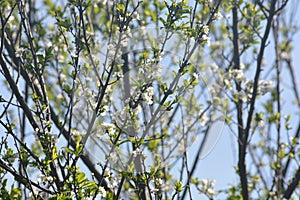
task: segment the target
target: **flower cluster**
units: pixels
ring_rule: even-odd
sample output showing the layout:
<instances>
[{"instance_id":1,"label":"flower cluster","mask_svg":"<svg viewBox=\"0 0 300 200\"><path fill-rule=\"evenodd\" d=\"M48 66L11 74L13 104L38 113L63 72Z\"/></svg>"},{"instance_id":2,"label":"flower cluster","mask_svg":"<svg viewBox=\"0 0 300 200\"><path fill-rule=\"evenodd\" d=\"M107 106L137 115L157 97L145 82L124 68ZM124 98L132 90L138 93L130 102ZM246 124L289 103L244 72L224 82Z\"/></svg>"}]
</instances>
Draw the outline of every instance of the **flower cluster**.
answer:
<instances>
[{"instance_id":1,"label":"flower cluster","mask_svg":"<svg viewBox=\"0 0 300 200\"><path fill-rule=\"evenodd\" d=\"M151 104L153 104L154 88L152 87L148 87L142 94L142 98L146 103L150 105Z\"/></svg>"},{"instance_id":2,"label":"flower cluster","mask_svg":"<svg viewBox=\"0 0 300 200\"><path fill-rule=\"evenodd\" d=\"M252 97L254 85L254 81L252 80L247 79L242 68L238 69L229 69L227 73L221 74L220 72L220 76L219 78L224 83L219 83L220 86L224 85L228 91L231 91L231 95L233 96L234 101L241 100L246 103L250 101ZM274 86L273 82L269 80L261 80L258 82L257 93L256 93L259 97L259 95L263 95L271 91ZM233 87L233 82L241 84L242 90L238 91L235 91ZM210 92L213 93L213 90L216 86L212 88ZM212 70L216 71L215 68L212 67Z\"/></svg>"},{"instance_id":3,"label":"flower cluster","mask_svg":"<svg viewBox=\"0 0 300 200\"><path fill-rule=\"evenodd\" d=\"M44 175L45 174L39 174L38 177L38 182L48 183L52 183L53 181L53 177Z\"/></svg>"},{"instance_id":4,"label":"flower cluster","mask_svg":"<svg viewBox=\"0 0 300 200\"><path fill-rule=\"evenodd\" d=\"M137 157L137 156L142 154L142 150L139 148L135 148L137 149L132 152L133 156L133 157Z\"/></svg>"},{"instance_id":5,"label":"flower cluster","mask_svg":"<svg viewBox=\"0 0 300 200\"><path fill-rule=\"evenodd\" d=\"M223 18L223 15L219 12L218 12L214 14L214 20L219 20Z\"/></svg>"},{"instance_id":6,"label":"flower cluster","mask_svg":"<svg viewBox=\"0 0 300 200\"><path fill-rule=\"evenodd\" d=\"M208 36L209 32L209 27L206 25L202 25L202 30L204 34L202 34L201 41L203 41L205 43L210 44L210 37Z\"/></svg>"},{"instance_id":7,"label":"flower cluster","mask_svg":"<svg viewBox=\"0 0 300 200\"><path fill-rule=\"evenodd\" d=\"M267 80L261 80L258 82L257 95L262 95L266 94L266 93L271 91L274 87L274 85L273 81ZM248 98L248 99L252 98L253 89L254 85L254 82L249 80L248 79L245 83L245 93L247 94Z\"/></svg>"},{"instance_id":8,"label":"flower cluster","mask_svg":"<svg viewBox=\"0 0 300 200\"><path fill-rule=\"evenodd\" d=\"M152 188L151 187L151 192L154 193L156 193L160 190L163 183L163 180L160 178L154 178L152 181L154 182L154 186L156 187Z\"/></svg>"},{"instance_id":9,"label":"flower cluster","mask_svg":"<svg viewBox=\"0 0 300 200\"><path fill-rule=\"evenodd\" d=\"M101 128L99 132L97 132L96 136L100 138L106 133L110 134L108 135L113 135L115 132L115 125L110 123L105 123L105 122L100 125Z\"/></svg>"},{"instance_id":10,"label":"flower cluster","mask_svg":"<svg viewBox=\"0 0 300 200\"><path fill-rule=\"evenodd\" d=\"M213 180L212 180L205 179L201 180L197 188L198 188L198 190L202 193L206 195L211 199L217 194L217 192L214 188L216 182L213 178Z\"/></svg>"},{"instance_id":11,"label":"flower cluster","mask_svg":"<svg viewBox=\"0 0 300 200\"><path fill-rule=\"evenodd\" d=\"M106 197L106 191L104 187L100 186L98 189L99 191L99 195L102 197Z\"/></svg>"},{"instance_id":12,"label":"flower cluster","mask_svg":"<svg viewBox=\"0 0 300 200\"><path fill-rule=\"evenodd\" d=\"M124 61L121 56L122 56L122 52L120 48L121 47L117 47L117 44L113 43L110 43L107 48L108 51L107 56L111 61L111 63L114 59L115 63L116 64L120 64L120 65L124 63ZM125 45L125 42L122 44Z\"/></svg>"}]
</instances>

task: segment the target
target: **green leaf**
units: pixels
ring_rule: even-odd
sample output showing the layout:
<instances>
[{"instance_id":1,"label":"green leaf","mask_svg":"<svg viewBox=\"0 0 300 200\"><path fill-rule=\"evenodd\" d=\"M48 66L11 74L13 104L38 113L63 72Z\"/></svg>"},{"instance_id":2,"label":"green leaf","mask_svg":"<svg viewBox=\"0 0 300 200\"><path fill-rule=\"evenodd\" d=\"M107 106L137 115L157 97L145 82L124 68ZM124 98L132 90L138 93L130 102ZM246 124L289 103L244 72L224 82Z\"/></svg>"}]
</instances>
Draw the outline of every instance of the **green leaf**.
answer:
<instances>
[{"instance_id":1,"label":"green leaf","mask_svg":"<svg viewBox=\"0 0 300 200\"><path fill-rule=\"evenodd\" d=\"M183 183L178 181L176 181L175 184L175 191L177 192L181 192L183 189Z\"/></svg>"},{"instance_id":2,"label":"green leaf","mask_svg":"<svg viewBox=\"0 0 300 200\"><path fill-rule=\"evenodd\" d=\"M124 4L118 3L120 4L116 4L118 5L116 6L118 11L122 12L123 14L125 10L125 8Z\"/></svg>"},{"instance_id":3,"label":"green leaf","mask_svg":"<svg viewBox=\"0 0 300 200\"><path fill-rule=\"evenodd\" d=\"M75 154L75 152L71 149L67 147L63 147L64 150L68 153Z\"/></svg>"},{"instance_id":4,"label":"green leaf","mask_svg":"<svg viewBox=\"0 0 300 200\"><path fill-rule=\"evenodd\" d=\"M70 85L66 84L65 83L63 90L69 95L71 95L72 89L72 87Z\"/></svg>"},{"instance_id":5,"label":"green leaf","mask_svg":"<svg viewBox=\"0 0 300 200\"><path fill-rule=\"evenodd\" d=\"M64 28L68 30L71 30L72 25L70 19L65 19L64 21L60 21L56 22L57 25Z\"/></svg>"},{"instance_id":6,"label":"green leaf","mask_svg":"<svg viewBox=\"0 0 300 200\"><path fill-rule=\"evenodd\" d=\"M77 177L77 181L78 183L82 183L85 179L85 174L83 172L79 172L81 173L78 173L76 177Z\"/></svg>"}]
</instances>

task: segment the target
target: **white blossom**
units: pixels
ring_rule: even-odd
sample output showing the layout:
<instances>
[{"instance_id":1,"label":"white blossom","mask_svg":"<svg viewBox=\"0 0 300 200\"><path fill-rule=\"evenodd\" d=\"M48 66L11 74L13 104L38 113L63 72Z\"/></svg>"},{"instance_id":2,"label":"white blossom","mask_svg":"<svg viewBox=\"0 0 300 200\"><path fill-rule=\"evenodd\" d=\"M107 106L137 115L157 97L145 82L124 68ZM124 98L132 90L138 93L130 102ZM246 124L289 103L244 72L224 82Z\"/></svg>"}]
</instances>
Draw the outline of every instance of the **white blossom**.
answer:
<instances>
[{"instance_id":1,"label":"white blossom","mask_svg":"<svg viewBox=\"0 0 300 200\"><path fill-rule=\"evenodd\" d=\"M160 190L157 188L152 188L150 192L152 193L156 193Z\"/></svg>"},{"instance_id":2,"label":"white blossom","mask_svg":"<svg viewBox=\"0 0 300 200\"><path fill-rule=\"evenodd\" d=\"M280 53L281 59L288 60L290 60L292 58L291 54L286 52L282 52L281 55Z\"/></svg>"},{"instance_id":3,"label":"white blossom","mask_svg":"<svg viewBox=\"0 0 300 200\"><path fill-rule=\"evenodd\" d=\"M163 181L161 178L155 178L155 180L154 180L156 185L160 185L158 186L162 185Z\"/></svg>"},{"instance_id":4,"label":"white blossom","mask_svg":"<svg viewBox=\"0 0 300 200\"><path fill-rule=\"evenodd\" d=\"M161 189L164 193L165 192L169 191L173 189L172 184L171 185L170 181L167 181L163 186Z\"/></svg>"},{"instance_id":5,"label":"white blossom","mask_svg":"<svg viewBox=\"0 0 300 200\"><path fill-rule=\"evenodd\" d=\"M216 191L214 189L210 188L207 189L207 194L209 198L212 198L215 194L216 196Z\"/></svg>"},{"instance_id":6,"label":"white blossom","mask_svg":"<svg viewBox=\"0 0 300 200\"><path fill-rule=\"evenodd\" d=\"M108 159L111 164L115 164L118 160L118 156L116 152L113 152L110 154L109 155L106 159Z\"/></svg>"},{"instance_id":7,"label":"white blossom","mask_svg":"<svg viewBox=\"0 0 300 200\"><path fill-rule=\"evenodd\" d=\"M179 145L179 149L178 150L180 154L182 154L186 151L185 144L184 140L180 140Z\"/></svg>"},{"instance_id":8,"label":"white blossom","mask_svg":"<svg viewBox=\"0 0 300 200\"><path fill-rule=\"evenodd\" d=\"M102 117L106 116L108 110L109 110L107 105L103 105L105 106L102 106L100 112L100 116L102 116Z\"/></svg>"},{"instance_id":9,"label":"white blossom","mask_svg":"<svg viewBox=\"0 0 300 200\"><path fill-rule=\"evenodd\" d=\"M105 197L106 197L106 191L104 187L101 186L98 188L100 196Z\"/></svg>"},{"instance_id":10,"label":"white blossom","mask_svg":"<svg viewBox=\"0 0 300 200\"><path fill-rule=\"evenodd\" d=\"M104 172L104 176L107 177L109 177L111 174L110 169L106 168Z\"/></svg>"},{"instance_id":11,"label":"white blossom","mask_svg":"<svg viewBox=\"0 0 300 200\"><path fill-rule=\"evenodd\" d=\"M154 89L153 87L149 87L142 93L142 97L144 101L148 104L152 104L153 102Z\"/></svg>"},{"instance_id":12,"label":"white blossom","mask_svg":"<svg viewBox=\"0 0 300 200\"><path fill-rule=\"evenodd\" d=\"M135 19L140 20L140 16L138 12L136 10L132 15L133 19Z\"/></svg>"},{"instance_id":13,"label":"white blossom","mask_svg":"<svg viewBox=\"0 0 300 200\"><path fill-rule=\"evenodd\" d=\"M240 69L245 69L245 67L244 63L240 63Z\"/></svg>"},{"instance_id":14,"label":"white blossom","mask_svg":"<svg viewBox=\"0 0 300 200\"><path fill-rule=\"evenodd\" d=\"M113 59L115 57L116 51L116 44L110 43L107 48L108 51L107 56L109 59ZM119 50L118 55L120 51L121 50Z\"/></svg>"},{"instance_id":15,"label":"white blossom","mask_svg":"<svg viewBox=\"0 0 300 200\"><path fill-rule=\"evenodd\" d=\"M206 194L209 198L213 198L213 196L217 194L216 189L215 191L214 186L216 182L213 178L213 180L204 179L200 181L200 185L199 186L200 192Z\"/></svg>"},{"instance_id":16,"label":"white blossom","mask_svg":"<svg viewBox=\"0 0 300 200\"><path fill-rule=\"evenodd\" d=\"M244 75L243 70L239 69L232 69L234 70L230 70L229 73L231 73L232 77L237 81L239 81L237 82L243 81L245 80L245 76Z\"/></svg>"},{"instance_id":17,"label":"white blossom","mask_svg":"<svg viewBox=\"0 0 300 200\"><path fill-rule=\"evenodd\" d=\"M50 41L49 41L45 43L45 47L48 48L53 46L52 42Z\"/></svg>"},{"instance_id":18,"label":"white blossom","mask_svg":"<svg viewBox=\"0 0 300 200\"><path fill-rule=\"evenodd\" d=\"M271 91L274 87L275 86L273 81L260 80L259 83L259 93L262 95L266 94L266 93Z\"/></svg>"},{"instance_id":19,"label":"white blossom","mask_svg":"<svg viewBox=\"0 0 300 200\"><path fill-rule=\"evenodd\" d=\"M119 78L123 78L124 75L123 75L122 71L117 71L119 72L114 72L113 76Z\"/></svg>"},{"instance_id":20,"label":"white blossom","mask_svg":"<svg viewBox=\"0 0 300 200\"><path fill-rule=\"evenodd\" d=\"M214 14L214 18L215 20L219 20L223 18L223 15L219 12L218 12Z\"/></svg>"},{"instance_id":21,"label":"white blossom","mask_svg":"<svg viewBox=\"0 0 300 200\"><path fill-rule=\"evenodd\" d=\"M18 48L15 52L16 57L21 57L21 56L23 53L24 51L25 53L25 49L22 47L20 48Z\"/></svg>"},{"instance_id":22,"label":"white blossom","mask_svg":"<svg viewBox=\"0 0 300 200\"><path fill-rule=\"evenodd\" d=\"M209 45L210 43L210 37L207 36L209 35L203 34L201 38L201 40Z\"/></svg>"},{"instance_id":23,"label":"white blossom","mask_svg":"<svg viewBox=\"0 0 300 200\"><path fill-rule=\"evenodd\" d=\"M127 37L123 37L121 41L121 46L123 47L127 47L128 45L128 38Z\"/></svg>"},{"instance_id":24,"label":"white blossom","mask_svg":"<svg viewBox=\"0 0 300 200\"><path fill-rule=\"evenodd\" d=\"M147 33L146 27L145 26L141 26L140 28L140 32L142 36L145 36Z\"/></svg>"},{"instance_id":25,"label":"white blossom","mask_svg":"<svg viewBox=\"0 0 300 200\"><path fill-rule=\"evenodd\" d=\"M113 134L115 131L115 125L110 123L103 123L102 122L101 127L103 131L103 132L107 132L109 134Z\"/></svg>"},{"instance_id":26,"label":"white blossom","mask_svg":"<svg viewBox=\"0 0 300 200\"><path fill-rule=\"evenodd\" d=\"M203 27L203 32L207 35L209 32L209 27L207 25L203 25L202 29Z\"/></svg>"},{"instance_id":27,"label":"white blossom","mask_svg":"<svg viewBox=\"0 0 300 200\"><path fill-rule=\"evenodd\" d=\"M132 152L133 156L134 157L135 157L142 154L142 152L140 148L135 148L137 149Z\"/></svg>"},{"instance_id":28,"label":"white blossom","mask_svg":"<svg viewBox=\"0 0 300 200\"><path fill-rule=\"evenodd\" d=\"M52 183L53 181L53 177L51 176L47 176L43 174L39 174L38 176L38 180L37 178L38 182L47 182Z\"/></svg>"},{"instance_id":29,"label":"white blossom","mask_svg":"<svg viewBox=\"0 0 300 200\"><path fill-rule=\"evenodd\" d=\"M76 136L80 136L85 135L85 133L77 130L72 130L71 135Z\"/></svg>"},{"instance_id":30,"label":"white blossom","mask_svg":"<svg viewBox=\"0 0 300 200\"><path fill-rule=\"evenodd\" d=\"M212 72L216 73L219 69L219 67L215 64L217 63L212 63L214 64L210 65L210 68Z\"/></svg>"}]
</instances>

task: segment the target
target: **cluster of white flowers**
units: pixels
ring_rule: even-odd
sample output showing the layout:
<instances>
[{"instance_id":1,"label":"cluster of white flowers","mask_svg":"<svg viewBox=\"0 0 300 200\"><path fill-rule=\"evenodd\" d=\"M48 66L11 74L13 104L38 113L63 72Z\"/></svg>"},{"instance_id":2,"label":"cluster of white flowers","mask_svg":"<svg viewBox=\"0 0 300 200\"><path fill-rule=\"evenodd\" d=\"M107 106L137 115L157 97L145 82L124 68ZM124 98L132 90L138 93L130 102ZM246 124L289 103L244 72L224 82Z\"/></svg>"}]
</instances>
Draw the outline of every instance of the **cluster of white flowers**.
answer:
<instances>
[{"instance_id":1,"label":"cluster of white flowers","mask_svg":"<svg viewBox=\"0 0 300 200\"><path fill-rule=\"evenodd\" d=\"M66 58L63 54L62 52L67 52L68 50L67 45L65 45L63 40L61 39L59 39L60 44L64 44L59 46L56 45L54 46L53 51L54 54L57 54L57 61L60 63L65 63L67 59Z\"/></svg>"},{"instance_id":2,"label":"cluster of white flowers","mask_svg":"<svg viewBox=\"0 0 300 200\"><path fill-rule=\"evenodd\" d=\"M162 76L162 66L158 63L162 60L163 56L163 53L158 53L157 57L156 58L146 59L142 65L138 67L138 75L137 77L139 82L147 82L151 81L151 80L154 76L156 80L160 80ZM147 74L146 78L145 75L145 74Z\"/></svg>"},{"instance_id":3,"label":"cluster of white flowers","mask_svg":"<svg viewBox=\"0 0 300 200\"><path fill-rule=\"evenodd\" d=\"M253 127L258 127L259 132L261 135L265 135L266 133L265 127L265 123L263 119L258 118L255 120L253 120Z\"/></svg>"},{"instance_id":4,"label":"cluster of white flowers","mask_svg":"<svg viewBox=\"0 0 300 200\"><path fill-rule=\"evenodd\" d=\"M85 133L75 129L71 131L71 135L74 136L81 136L85 135Z\"/></svg>"},{"instance_id":5,"label":"cluster of white flowers","mask_svg":"<svg viewBox=\"0 0 300 200\"><path fill-rule=\"evenodd\" d=\"M98 7L98 3L102 4L104 6L108 5L109 7L113 6L114 2L115 1L103 0L93 0L92 3L93 1L93 6L96 7Z\"/></svg>"},{"instance_id":6,"label":"cluster of white flowers","mask_svg":"<svg viewBox=\"0 0 300 200\"><path fill-rule=\"evenodd\" d=\"M145 36L147 33L146 27L144 26L140 26L139 30L140 28L140 32L141 36Z\"/></svg>"},{"instance_id":7,"label":"cluster of white flowers","mask_svg":"<svg viewBox=\"0 0 300 200\"><path fill-rule=\"evenodd\" d=\"M273 191L270 191L269 194L270 197L275 200L288 200L286 198L280 197L278 199L277 193Z\"/></svg>"},{"instance_id":8,"label":"cluster of white flowers","mask_svg":"<svg viewBox=\"0 0 300 200\"><path fill-rule=\"evenodd\" d=\"M116 45L112 43L110 43L107 48L108 52L107 56L109 56L107 57L112 59L114 56L116 52L115 53L116 49Z\"/></svg>"},{"instance_id":9,"label":"cluster of white flowers","mask_svg":"<svg viewBox=\"0 0 300 200\"><path fill-rule=\"evenodd\" d=\"M106 197L106 191L104 187L100 186L98 189L99 193L98 194L102 197Z\"/></svg>"},{"instance_id":10,"label":"cluster of white flowers","mask_svg":"<svg viewBox=\"0 0 300 200\"><path fill-rule=\"evenodd\" d=\"M132 14L133 19L140 20L141 20L139 13L137 11L133 11L135 12Z\"/></svg>"},{"instance_id":11,"label":"cluster of white flowers","mask_svg":"<svg viewBox=\"0 0 300 200\"><path fill-rule=\"evenodd\" d=\"M173 184L172 186L171 181L167 181L167 182L163 184L161 190L164 192L172 191L173 187Z\"/></svg>"},{"instance_id":12,"label":"cluster of white flowers","mask_svg":"<svg viewBox=\"0 0 300 200\"><path fill-rule=\"evenodd\" d=\"M163 182L164 181L160 178L155 178L154 181L156 185L161 186Z\"/></svg>"},{"instance_id":13,"label":"cluster of white flowers","mask_svg":"<svg viewBox=\"0 0 300 200\"><path fill-rule=\"evenodd\" d=\"M120 64L120 65L124 63L124 60L122 58L122 53L121 48L117 48L117 44L113 43L110 43L107 48L108 51L107 56L110 60L112 63L112 61L115 57L115 64ZM125 41L123 44L123 45L127 45ZM118 51L118 52L115 51L119 50ZM121 44L122 46L122 41ZM108 68L107 70L109 70Z\"/></svg>"},{"instance_id":14,"label":"cluster of white flowers","mask_svg":"<svg viewBox=\"0 0 300 200\"><path fill-rule=\"evenodd\" d=\"M115 146L115 151L109 154L106 158L108 161L109 159L109 163L113 165L116 164L119 158L119 157L116 151L116 147Z\"/></svg>"},{"instance_id":15,"label":"cluster of white flowers","mask_svg":"<svg viewBox=\"0 0 300 200\"><path fill-rule=\"evenodd\" d=\"M149 87L142 93L142 97L144 101L148 104L152 104L153 103L154 89L153 87Z\"/></svg>"},{"instance_id":16,"label":"cluster of white flowers","mask_svg":"<svg viewBox=\"0 0 300 200\"><path fill-rule=\"evenodd\" d=\"M213 178L213 180L211 180L204 179L200 181L199 188L200 192L205 194L206 195L211 199L217 194L217 192L214 188L216 182Z\"/></svg>"},{"instance_id":17,"label":"cluster of white flowers","mask_svg":"<svg viewBox=\"0 0 300 200\"><path fill-rule=\"evenodd\" d=\"M113 179L110 179L112 180L108 182L108 187L111 189L115 189L118 185L117 181Z\"/></svg>"},{"instance_id":18,"label":"cluster of white flowers","mask_svg":"<svg viewBox=\"0 0 300 200\"><path fill-rule=\"evenodd\" d=\"M124 75L123 75L122 71L116 71L118 72L114 72L113 77L119 78L123 78Z\"/></svg>"},{"instance_id":19,"label":"cluster of white flowers","mask_svg":"<svg viewBox=\"0 0 300 200\"><path fill-rule=\"evenodd\" d=\"M137 156L142 154L142 150L139 148L135 148L137 149L132 152L134 158L137 157Z\"/></svg>"},{"instance_id":20,"label":"cluster of white flowers","mask_svg":"<svg viewBox=\"0 0 300 200\"><path fill-rule=\"evenodd\" d=\"M68 53L69 51L72 58L77 58L79 53L77 51L75 47L76 46L70 46L68 49Z\"/></svg>"},{"instance_id":21,"label":"cluster of white flowers","mask_svg":"<svg viewBox=\"0 0 300 200\"><path fill-rule=\"evenodd\" d=\"M53 181L53 177L44 175L45 174L39 174L38 177L37 181L40 182L45 182L52 183Z\"/></svg>"},{"instance_id":22,"label":"cluster of white flowers","mask_svg":"<svg viewBox=\"0 0 300 200\"><path fill-rule=\"evenodd\" d=\"M210 31L208 26L206 25L202 25L202 30L204 34L202 35L201 40L205 43L210 44L210 37L208 36L209 32Z\"/></svg>"},{"instance_id":23,"label":"cluster of white flowers","mask_svg":"<svg viewBox=\"0 0 300 200\"><path fill-rule=\"evenodd\" d=\"M208 44L209 46L210 44L210 37L208 35L204 34L203 34L201 38L201 42L202 40L203 42Z\"/></svg>"},{"instance_id":24,"label":"cluster of white flowers","mask_svg":"<svg viewBox=\"0 0 300 200\"><path fill-rule=\"evenodd\" d=\"M281 52L280 55L281 59L285 60L289 60L293 57L292 56L290 53L286 52Z\"/></svg>"},{"instance_id":25,"label":"cluster of white flowers","mask_svg":"<svg viewBox=\"0 0 300 200\"><path fill-rule=\"evenodd\" d=\"M14 16L9 14L8 12L7 15L4 16L8 16L8 15L11 17L7 18L6 26L10 26L8 27L12 30L17 30L17 24ZM7 12L8 11L12 10L11 6L7 5L5 10L5 7L3 10ZM11 37L14 38L16 37L17 31L11 31L11 35L12 33ZM26 3L25 5L27 5Z\"/></svg>"},{"instance_id":26,"label":"cluster of white flowers","mask_svg":"<svg viewBox=\"0 0 300 200\"><path fill-rule=\"evenodd\" d=\"M241 100L246 103L250 101L252 97L254 82L253 80L249 80L244 74L243 70L244 66L242 63L240 69L229 69L228 72L224 73L224 72L220 70L220 72L216 75L217 77L217 83L212 85L209 89L210 94L211 93L212 97L216 97L221 88L224 86L228 89L227 92L231 91L231 95L232 95L234 100L238 100L237 99ZM269 80L260 80L258 84L257 95L263 95L271 91L274 86L273 82ZM237 82L241 84L242 89L243 90L239 91L234 90L233 86L233 82ZM216 73L218 70L217 66L213 65L209 68L212 72ZM218 102L217 101L213 101L213 103L217 104Z\"/></svg>"},{"instance_id":27,"label":"cluster of white flowers","mask_svg":"<svg viewBox=\"0 0 300 200\"><path fill-rule=\"evenodd\" d=\"M197 38L201 40L199 42L203 43L202 42L209 44L210 44L210 37L208 36L210 29L209 31L209 26L207 25L205 25L200 22L198 22L197 25L197 29L201 31L202 32L201 37L202 38Z\"/></svg>"},{"instance_id":28,"label":"cluster of white flowers","mask_svg":"<svg viewBox=\"0 0 300 200\"><path fill-rule=\"evenodd\" d=\"M257 95L263 95L271 91L274 87L274 82L269 80L260 80L258 84L257 93ZM245 85L245 93L247 94L248 100L252 98L253 89L254 85L254 82L249 80L246 80Z\"/></svg>"},{"instance_id":29,"label":"cluster of white flowers","mask_svg":"<svg viewBox=\"0 0 300 200\"><path fill-rule=\"evenodd\" d=\"M225 84L229 82L231 82L232 79L238 82L241 82L246 80L246 78L244 74L242 69L229 69L229 70L226 74L225 72L224 79Z\"/></svg>"},{"instance_id":30,"label":"cluster of white flowers","mask_svg":"<svg viewBox=\"0 0 300 200\"><path fill-rule=\"evenodd\" d=\"M207 35L209 34L209 27L207 25L203 25L202 28L203 32Z\"/></svg>"},{"instance_id":31,"label":"cluster of white flowers","mask_svg":"<svg viewBox=\"0 0 300 200\"><path fill-rule=\"evenodd\" d=\"M112 176L111 173L111 171L109 170L105 170L104 175L105 175L105 179L107 183L108 188L111 188L109 189L114 190L118 185L118 181L116 176ZM103 191L101 188L101 192L103 196L104 198L106 194L105 192L104 194L105 189L103 187ZM110 163L111 162L111 158L110 157L106 158L109 159ZM99 191L100 193L100 189L99 187Z\"/></svg>"},{"instance_id":32,"label":"cluster of white flowers","mask_svg":"<svg viewBox=\"0 0 300 200\"><path fill-rule=\"evenodd\" d=\"M181 139L178 146L179 146L179 149L178 150L180 154L182 154L186 151L186 147L185 143L183 139Z\"/></svg>"},{"instance_id":33,"label":"cluster of white flowers","mask_svg":"<svg viewBox=\"0 0 300 200\"><path fill-rule=\"evenodd\" d=\"M42 119L41 121L42 121L42 126L45 127L51 127L52 123L50 120L46 120ZM47 112L47 106L43 108L43 112ZM42 116L40 117L42 118Z\"/></svg>"},{"instance_id":34,"label":"cluster of white flowers","mask_svg":"<svg viewBox=\"0 0 300 200\"><path fill-rule=\"evenodd\" d=\"M214 14L214 20L219 20L223 18L223 15L219 12L218 12Z\"/></svg>"},{"instance_id":35,"label":"cluster of white flowers","mask_svg":"<svg viewBox=\"0 0 300 200\"><path fill-rule=\"evenodd\" d=\"M215 64L217 63L214 63L209 66L211 71L214 73L217 73L219 69L219 67Z\"/></svg>"},{"instance_id":36,"label":"cluster of white flowers","mask_svg":"<svg viewBox=\"0 0 300 200\"><path fill-rule=\"evenodd\" d=\"M50 132L46 130L45 135L50 138L51 142L56 143L57 143L59 139L57 134L54 134L52 131Z\"/></svg>"},{"instance_id":37,"label":"cluster of white flowers","mask_svg":"<svg viewBox=\"0 0 300 200\"><path fill-rule=\"evenodd\" d=\"M249 94L245 93L246 92L242 90L240 91L234 91L232 94L234 98L235 102L236 101L240 100L245 103L248 102L249 102L250 98L248 98Z\"/></svg>"},{"instance_id":38,"label":"cluster of white flowers","mask_svg":"<svg viewBox=\"0 0 300 200\"><path fill-rule=\"evenodd\" d=\"M127 38L125 34L122 34L121 42L120 43L121 47L127 47L128 45L129 40L128 37Z\"/></svg>"},{"instance_id":39,"label":"cluster of white flowers","mask_svg":"<svg viewBox=\"0 0 300 200\"><path fill-rule=\"evenodd\" d=\"M123 47L127 47L129 42L129 39L132 38L132 31L129 26L128 28L127 26L126 30L122 30L122 33L121 30L116 31L116 39L120 39L120 46Z\"/></svg>"},{"instance_id":40,"label":"cluster of white flowers","mask_svg":"<svg viewBox=\"0 0 300 200\"><path fill-rule=\"evenodd\" d=\"M266 93L271 91L274 87L275 86L273 81L267 80L260 80L258 86L258 93L259 95L263 95L266 94Z\"/></svg>"},{"instance_id":41,"label":"cluster of white flowers","mask_svg":"<svg viewBox=\"0 0 300 200\"><path fill-rule=\"evenodd\" d=\"M102 105L104 106L101 106L100 111L99 109L100 116L105 117L109 109L110 108L106 105Z\"/></svg>"},{"instance_id":42,"label":"cluster of white flowers","mask_svg":"<svg viewBox=\"0 0 300 200\"><path fill-rule=\"evenodd\" d=\"M111 176L111 172L110 169L106 168L104 172L104 177L110 177Z\"/></svg>"},{"instance_id":43,"label":"cluster of white flowers","mask_svg":"<svg viewBox=\"0 0 300 200\"><path fill-rule=\"evenodd\" d=\"M22 47L18 48L17 47L15 54L17 58L22 56L22 55L25 51L26 50Z\"/></svg>"},{"instance_id":44,"label":"cluster of white flowers","mask_svg":"<svg viewBox=\"0 0 300 200\"><path fill-rule=\"evenodd\" d=\"M101 124L101 131L98 133L97 134L98 137L102 137L104 135L102 134L109 133L107 134L111 135L115 133L115 125L110 123L105 123L105 122Z\"/></svg>"},{"instance_id":45,"label":"cluster of white flowers","mask_svg":"<svg viewBox=\"0 0 300 200\"><path fill-rule=\"evenodd\" d=\"M157 193L158 192L160 187L162 186L163 182L164 181L160 178L155 178L153 181L155 186L157 187L151 188L151 192L153 193Z\"/></svg>"}]
</instances>

